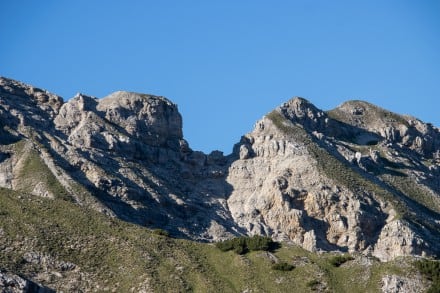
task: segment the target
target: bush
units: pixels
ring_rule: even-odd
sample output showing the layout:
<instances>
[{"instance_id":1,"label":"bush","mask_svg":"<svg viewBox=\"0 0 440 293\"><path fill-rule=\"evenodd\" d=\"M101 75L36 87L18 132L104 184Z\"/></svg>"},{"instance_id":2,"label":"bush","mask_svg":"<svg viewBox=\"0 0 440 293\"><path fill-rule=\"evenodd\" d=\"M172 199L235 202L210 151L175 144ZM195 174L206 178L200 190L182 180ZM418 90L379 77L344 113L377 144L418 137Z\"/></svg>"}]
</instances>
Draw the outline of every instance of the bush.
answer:
<instances>
[{"instance_id":1,"label":"bush","mask_svg":"<svg viewBox=\"0 0 440 293\"><path fill-rule=\"evenodd\" d=\"M440 263L439 261L429 260L421 260L416 262L416 264L415 264L417 268L428 280L432 281L431 287L429 288L427 292L430 293L440 292Z\"/></svg>"},{"instance_id":2,"label":"bush","mask_svg":"<svg viewBox=\"0 0 440 293\"><path fill-rule=\"evenodd\" d=\"M335 267L339 267L341 265L346 262L355 259L352 256L348 255L337 255L339 256L332 257L330 260L330 264Z\"/></svg>"},{"instance_id":3,"label":"bush","mask_svg":"<svg viewBox=\"0 0 440 293\"><path fill-rule=\"evenodd\" d=\"M151 231L153 232L153 234L164 236L168 237L169 236L169 232L165 230L161 229L155 229Z\"/></svg>"},{"instance_id":4,"label":"bush","mask_svg":"<svg viewBox=\"0 0 440 293\"><path fill-rule=\"evenodd\" d=\"M306 284L309 288L313 289L317 287L320 283L318 280L314 279L312 280L311 280Z\"/></svg>"},{"instance_id":5,"label":"bush","mask_svg":"<svg viewBox=\"0 0 440 293\"><path fill-rule=\"evenodd\" d=\"M241 255L247 253L248 251L245 245L237 244L239 245L234 246L234 247L233 251L238 254Z\"/></svg>"},{"instance_id":6,"label":"bush","mask_svg":"<svg viewBox=\"0 0 440 293\"><path fill-rule=\"evenodd\" d=\"M438 280L437 282L433 282L430 287L426 292L429 293L439 293L440 291L440 283Z\"/></svg>"},{"instance_id":7,"label":"bush","mask_svg":"<svg viewBox=\"0 0 440 293\"><path fill-rule=\"evenodd\" d=\"M238 237L236 238L230 239L216 243L216 247L225 252L228 251L232 250L238 254L243 254L247 252L247 248L246 241L245 237Z\"/></svg>"},{"instance_id":8,"label":"bush","mask_svg":"<svg viewBox=\"0 0 440 293\"><path fill-rule=\"evenodd\" d=\"M238 254L243 254L247 252L248 251L247 246L246 239L243 237L238 237L240 238L236 238L232 239L233 245L233 251Z\"/></svg>"},{"instance_id":9,"label":"bush","mask_svg":"<svg viewBox=\"0 0 440 293\"><path fill-rule=\"evenodd\" d=\"M426 276L429 280L434 281L440 281L440 261L428 260L424 259L426 260L421 260L416 262L416 266L422 274Z\"/></svg>"},{"instance_id":10,"label":"bush","mask_svg":"<svg viewBox=\"0 0 440 293\"><path fill-rule=\"evenodd\" d=\"M269 237L255 235L251 237L238 237L219 242L216 243L216 247L225 252L232 250L238 254L244 254L250 251L257 251L261 250L266 251L270 250L274 247L277 247L276 243Z\"/></svg>"},{"instance_id":11,"label":"bush","mask_svg":"<svg viewBox=\"0 0 440 293\"><path fill-rule=\"evenodd\" d=\"M262 236L254 235L253 237L249 238L247 238L247 246L250 251L256 251L261 250L265 251L269 250L270 246L272 243L273 242L271 238Z\"/></svg>"},{"instance_id":12,"label":"bush","mask_svg":"<svg viewBox=\"0 0 440 293\"><path fill-rule=\"evenodd\" d=\"M285 262L280 262L273 265L272 264L272 269L282 271L290 271L294 269L295 267L292 265Z\"/></svg>"},{"instance_id":13,"label":"bush","mask_svg":"<svg viewBox=\"0 0 440 293\"><path fill-rule=\"evenodd\" d=\"M229 240L224 240L226 241L217 242L215 245L217 248L224 252L234 249L234 245L233 241Z\"/></svg>"}]
</instances>

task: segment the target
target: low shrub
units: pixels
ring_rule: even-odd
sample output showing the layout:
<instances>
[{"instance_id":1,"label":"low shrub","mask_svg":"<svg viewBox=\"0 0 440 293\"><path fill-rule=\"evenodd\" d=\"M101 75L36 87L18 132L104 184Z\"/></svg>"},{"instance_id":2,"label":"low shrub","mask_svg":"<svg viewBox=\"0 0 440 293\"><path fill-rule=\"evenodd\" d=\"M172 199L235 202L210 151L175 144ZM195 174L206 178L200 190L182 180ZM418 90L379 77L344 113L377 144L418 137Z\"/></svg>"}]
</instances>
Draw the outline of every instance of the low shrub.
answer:
<instances>
[{"instance_id":1,"label":"low shrub","mask_svg":"<svg viewBox=\"0 0 440 293\"><path fill-rule=\"evenodd\" d=\"M247 252L248 251L247 246L246 239L242 237L238 238L234 238L233 241L233 251L238 254L243 254Z\"/></svg>"},{"instance_id":2,"label":"low shrub","mask_svg":"<svg viewBox=\"0 0 440 293\"><path fill-rule=\"evenodd\" d=\"M429 280L434 281L440 281L440 261L430 260L425 259L416 262L416 266L422 274L426 276Z\"/></svg>"},{"instance_id":3,"label":"low shrub","mask_svg":"<svg viewBox=\"0 0 440 293\"><path fill-rule=\"evenodd\" d=\"M274 248L274 247L278 247L274 241L269 237L255 235L251 237L238 237L222 241L216 243L216 247L223 251L228 251L232 250L238 254L244 254L250 251L268 251Z\"/></svg>"},{"instance_id":4,"label":"low shrub","mask_svg":"<svg viewBox=\"0 0 440 293\"><path fill-rule=\"evenodd\" d=\"M416 262L415 264L417 268L428 280L432 281L431 287L429 288L427 292L430 293L440 292L440 261L430 260L428 260L424 259L426 260L421 260Z\"/></svg>"},{"instance_id":5,"label":"low shrub","mask_svg":"<svg viewBox=\"0 0 440 293\"><path fill-rule=\"evenodd\" d=\"M354 259L352 256L348 255L340 255L332 257L329 261L332 266L337 267L341 266L344 263L351 260L355 260Z\"/></svg>"},{"instance_id":6,"label":"low shrub","mask_svg":"<svg viewBox=\"0 0 440 293\"><path fill-rule=\"evenodd\" d=\"M270 247L273 242L273 240L269 237L255 235L249 238L246 238L246 242L247 248L251 251L257 251L261 250L263 251L267 251L271 248Z\"/></svg>"},{"instance_id":7,"label":"low shrub","mask_svg":"<svg viewBox=\"0 0 440 293\"><path fill-rule=\"evenodd\" d=\"M314 279L309 281L308 281L306 285L310 288L313 289L317 287L320 283L318 280Z\"/></svg>"},{"instance_id":8,"label":"low shrub","mask_svg":"<svg viewBox=\"0 0 440 293\"><path fill-rule=\"evenodd\" d=\"M243 254L247 252L246 238L244 237L238 237L218 242L216 243L216 247L225 252L228 251L232 250L238 254Z\"/></svg>"},{"instance_id":9,"label":"low shrub","mask_svg":"<svg viewBox=\"0 0 440 293\"><path fill-rule=\"evenodd\" d=\"M151 231L153 232L153 234L164 236L168 237L169 236L169 232L165 230L161 229L155 229Z\"/></svg>"},{"instance_id":10,"label":"low shrub","mask_svg":"<svg viewBox=\"0 0 440 293\"><path fill-rule=\"evenodd\" d=\"M282 271L290 271L294 269L295 267L292 265L285 262L280 262L272 265L272 269Z\"/></svg>"},{"instance_id":11,"label":"low shrub","mask_svg":"<svg viewBox=\"0 0 440 293\"><path fill-rule=\"evenodd\" d=\"M233 241L229 240L224 240L226 241L222 241L215 243L215 246L219 249L224 252L234 249L234 245Z\"/></svg>"}]
</instances>

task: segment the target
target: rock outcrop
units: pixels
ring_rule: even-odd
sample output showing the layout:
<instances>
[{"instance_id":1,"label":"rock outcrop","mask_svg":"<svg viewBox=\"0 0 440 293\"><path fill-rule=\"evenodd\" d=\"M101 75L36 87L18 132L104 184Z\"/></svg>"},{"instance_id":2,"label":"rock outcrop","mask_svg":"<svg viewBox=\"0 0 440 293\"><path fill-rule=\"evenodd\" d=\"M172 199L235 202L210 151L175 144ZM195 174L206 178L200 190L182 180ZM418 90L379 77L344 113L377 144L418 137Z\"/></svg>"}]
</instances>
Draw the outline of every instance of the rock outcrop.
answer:
<instances>
[{"instance_id":1,"label":"rock outcrop","mask_svg":"<svg viewBox=\"0 0 440 293\"><path fill-rule=\"evenodd\" d=\"M34 282L20 276L13 274L5 272L0 271L0 288L1 292L8 293L54 293L55 291L49 288L40 285Z\"/></svg>"},{"instance_id":2,"label":"rock outcrop","mask_svg":"<svg viewBox=\"0 0 440 293\"><path fill-rule=\"evenodd\" d=\"M416 278L412 278L404 277L393 275L387 275L382 278L381 283L382 284L381 291L384 293L388 293L411 292L424 292L425 288L424 284L420 277Z\"/></svg>"},{"instance_id":3,"label":"rock outcrop","mask_svg":"<svg viewBox=\"0 0 440 293\"><path fill-rule=\"evenodd\" d=\"M348 103L326 114L302 98L295 98L279 107L257 123L253 132L244 136L236 149L240 159L232 163L227 181L234 187L227 203L235 221L250 234L265 234L283 240L292 241L309 250L324 250L361 251L366 254L372 254L383 260L389 260L402 255L424 255L437 254L439 247L434 239L438 233L439 181L426 165L426 159L431 160L429 164L436 164L435 153L439 148L421 150L404 145L399 141L392 141L384 135L383 128L398 128L397 121L406 121L404 117L394 114L389 126L385 123L387 119L382 117L386 111L372 106L368 109L354 107L350 113L346 109ZM377 121L384 120L377 124L362 121L359 116L367 113L371 120ZM435 142L439 136L439 129L426 130ZM370 105L363 102L351 102L355 104ZM335 120L342 114L346 119ZM351 120L350 115L357 115L357 119Z\"/></svg>"},{"instance_id":4,"label":"rock outcrop","mask_svg":"<svg viewBox=\"0 0 440 293\"><path fill-rule=\"evenodd\" d=\"M253 131L243 136L229 156L216 151L208 155L191 149L183 137L181 117L175 104L162 97L129 92L117 92L101 99L79 94L65 103L60 96L5 78L0 78L0 186L47 197L74 201L79 205L92 207L110 216L148 227L165 229L175 236L204 241L214 241L238 235L264 234L279 240L295 243L311 251L347 251L373 255L385 261L404 255L438 256L440 252L440 178L440 132L438 128L411 117L398 115L362 101L350 101L327 113L301 98L291 99L258 121Z\"/></svg>"},{"instance_id":5,"label":"rock outcrop","mask_svg":"<svg viewBox=\"0 0 440 293\"><path fill-rule=\"evenodd\" d=\"M266 117L259 121L256 130L246 136L245 140L252 143L251 147L255 157L236 161L231 165L228 181L234 188L228 200L228 204L235 221L252 234L267 234L282 240L290 240L310 250L332 250L355 251L371 249L377 239L377 234L385 224L388 214L385 204L368 192L362 191L357 192L350 189L322 173L314 156L305 143L297 137L287 135L279 131L272 119ZM304 129L293 129L300 132Z\"/></svg>"}]
</instances>

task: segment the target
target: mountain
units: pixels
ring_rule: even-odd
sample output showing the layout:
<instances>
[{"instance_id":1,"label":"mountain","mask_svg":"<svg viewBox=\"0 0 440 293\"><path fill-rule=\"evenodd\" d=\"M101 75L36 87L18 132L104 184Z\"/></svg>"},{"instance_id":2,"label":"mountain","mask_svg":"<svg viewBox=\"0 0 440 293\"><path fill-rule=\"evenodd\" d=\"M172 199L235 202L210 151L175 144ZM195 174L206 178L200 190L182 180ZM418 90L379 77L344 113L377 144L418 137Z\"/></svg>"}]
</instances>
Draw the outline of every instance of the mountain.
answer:
<instances>
[{"instance_id":1,"label":"mountain","mask_svg":"<svg viewBox=\"0 0 440 293\"><path fill-rule=\"evenodd\" d=\"M246 273L229 287L224 282L227 273L212 263L223 257L211 246L182 239L203 242L219 241L242 235L266 235L293 248L268 257L301 257L316 258L312 266L321 262L314 252L348 252L376 266L365 287L383 266L373 259L393 263L405 256L439 257L440 248L440 129L413 117L396 114L363 101L349 101L330 111L322 111L303 98L294 98L269 113L256 123L253 131L243 136L229 156L217 151L207 154L191 149L182 134L182 118L175 104L163 97L130 92L116 92L101 99L79 94L67 101L44 90L6 78L0 78L0 189L2 203L0 213L1 257L0 267L32 278L50 287L71 291L104 290L105 282L138 292L177 288L205 291L219 286L227 291L246 290L240 283L247 278L264 280L263 273ZM322 288L341 288L331 268L317 265L316 273ZM239 271L260 268L257 255L250 259L244 258ZM177 284L153 283L172 271ZM384 275L381 283L399 283L394 275ZM168 233L174 238L157 236L144 227ZM121 268L131 272L131 276L116 277ZM175 271L179 266L191 268L193 273ZM212 272L212 267L222 271L220 276ZM231 264L238 261L229 254ZM207 287L198 287L204 281Z\"/></svg>"}]
</instances>

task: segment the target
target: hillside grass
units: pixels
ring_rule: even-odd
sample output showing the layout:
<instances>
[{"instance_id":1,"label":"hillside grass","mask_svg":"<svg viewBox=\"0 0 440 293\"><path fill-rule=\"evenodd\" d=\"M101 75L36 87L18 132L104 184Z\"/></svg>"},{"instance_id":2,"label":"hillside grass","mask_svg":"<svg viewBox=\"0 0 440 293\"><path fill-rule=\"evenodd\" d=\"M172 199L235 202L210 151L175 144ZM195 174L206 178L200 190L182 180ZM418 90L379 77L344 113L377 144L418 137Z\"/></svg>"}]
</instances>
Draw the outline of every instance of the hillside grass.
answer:
<instances>
[{"instance_id":1,"label":"hillside grass","mask_svg":"<svg viewBox=\"0 0 440 293\"><path fill-rule=\"evenodd\" d=\"M21 140L14 145L14 150L16 151L17 157L21 158L20 167L17 176L18 179L16 189L31 193L37 184L42 184L43 188L47 190L52 195L61 199L73 201L73 198L61 184L43 161L34 146L26 145L26 140Z\"/></svg>"},{"instance_id":2,"label":"hillside grass","mask_svg":"<svg viewBox=\"0 0 440 293\"><path fill-rule=\"evenodd\" d=\"M400 191L407 196L429 209L438 213L440 213L440 207L439 200L437 199L427 191L417 184L413 182L410 178L403 176L392 176L385 174L380 176L381 178L396 189Z\"/></svg>"},{"instance_id":3,"label":"hillside grass","mask_svg":"<svg viewBox=\"0 0 440 293\"><path fill-rule=\"evenodd\" d=\"M42 198L1 188L0 195L0 268L32 278L54 289L68 291L73 289L67 283L74 284L78 290L99 292L107 288L112 288L119 292L139 291L143 288L155 292L241 292L248 289L254 292L291 292L292 288L301 292L312 292L316 286L310 286L310 282L319 282L318 286L323 286L330 292L349 292L354 287L359 292L378 292L379 280L377 276L397 271L397 267L390 264L383 264L373 260L370 277L365 280L365 267L350 260L338 267L334 267L331 263L332 254L320 255L308 252L296 246L284 246L272 252L279 263L284 263L294 266L291 271L273 270L273 259L268 258L265 251L253 251L240 255L232 251L223 252L214 245L194 242L181 239L175 239L145 228L114 219L64 200ZM30 263L23 260L26 252L36 252L47 256L56 261L70 262L76 265L76 269L72 271L61 271L62 276L45 279L38 279L39 273L57 269L36 263ZM302 257L308 260L303 264L296 264L295 260Z\"/></svg>"}]
</instances>

